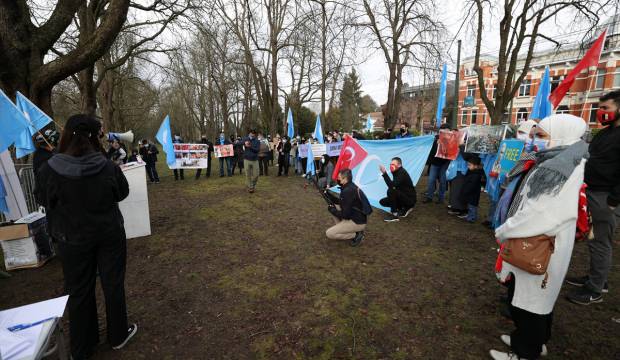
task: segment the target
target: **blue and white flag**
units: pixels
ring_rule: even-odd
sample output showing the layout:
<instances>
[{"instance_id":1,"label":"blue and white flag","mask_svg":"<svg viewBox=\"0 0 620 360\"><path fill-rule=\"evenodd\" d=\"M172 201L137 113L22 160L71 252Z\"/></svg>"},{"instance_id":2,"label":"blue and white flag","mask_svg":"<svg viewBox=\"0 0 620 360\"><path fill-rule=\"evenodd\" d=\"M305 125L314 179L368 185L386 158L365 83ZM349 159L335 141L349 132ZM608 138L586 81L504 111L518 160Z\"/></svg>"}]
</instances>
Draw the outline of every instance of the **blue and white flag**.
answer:
<instances>
[{"instance_id":1,"label":"blue and white flag","mask_svg":"<svg viewBox=\"0 0 620 360\"><path fill-rule=\"evenodd\" d=\"M407 138L387 140L359 140L348 146L343 146L340 156L345 156L349 158L348 163L352 165L353 182L364 191L372 206L387 211L391 210L380 205L379 200L387 196L387 186L379 169L379 164L388 168L393 157L401 157L403 166L410 176L414 185L419 181L425 166L434 141L434 135ZM339 192L338 187L332 187L332 191Z\"/></svg>"},{"instance_id":2,"label":"blue and white flag","mask_svg":"<svg viewBox=\"0 0 620 360\"><path fill-rule=\"evenodd\" d=\"M316 120L315 129L313 135L313 136L320 144L324 144L324 140L322 128L321 123L320 114L318 114Z\"/></svg>"},{"instance_id":3,"label":"blue and white flag","mask_svg":"<svg viewBox=\"0 0 620 360\"><path fill-rule=\"evenodd\" d=\"M312 150L312 146L308 143L307 150L307 157L306 172L304 173L308 174L315 175L316 171L314 157Z\"/></svg>"},{"instance_id":4,"label":"blue and white flag","mask_svg":"<svg viewBox=\"0 0 620 360\"><path fill-rule=\"evenodd\" d=\"M174 151L170 126L170 120L168 114L163 121L156 135L156 139L162 146L163 151L166 153L166 162L169 167L175 166L176 161Z\"/></svg>"},{"instance_id":5,"label":"blue and white flag","mask_svg":"<svg viewBox=\"0 0 620 360\"><path fill-rule=\"evenodd\" d=\"M18 91L16 94L16 105L18 109L22 112L28 121L28 123L32 129L32 135L33 135L40 130L49 124L53 120L35 105L25 96Z\"/></svg>"},{"instance_id":6,"label":"blue and white flag","mask_svg":"<svg viewBox=\"0 0 620 360\"><path fill-rule=\"evenodd\" d=\"M530 116L530 119L543 119L547 117L552 114L553 107L549 98L551 92L551 88L549 67L547 65L536 96L534 102Z\"/></svg>"},{"instance_id":7,"label":"blue and white flag","mask_svg":"<svg viewBox=\"0 0 620 360\"><path fill-rule=\"evenodd\" d=\"M438 100L436 116L436 128L439 129L441 125L442 119L443 110L445 106L446 100L447 76L447 65L444 63L443 67L440 85L439 95Z\"/></svg>"},{"instance_id":8,"label":"blue and white flag","mask_svg":"<svg viewBox=\"0 0 620 360\"><path fill-rule=\"evenodd\" d=\"M26 118L6 95L1 89L0 91L0 152L6 151L10 145L15 144L16 152L16 157L19 158L29 154L35 151L35 147L29 130L29 126Z\"/></svg>"},{"instance_id":9,"label":"blue and white flag","mask_svg":"<svg viewBox=\"0 0 620 360\"><path fill-rule=\"evenodd\" d=\"M293 117L291 109L289 107L288 111L287 124L287 136L292 139L294 136L294 128Z\"/></svg>"},{"instance_id":10,"label":"blue and white flag","mask_svg":"<svg viewBox=\"0 0 620 360\"><path fill-rule=\"evenodd\" d=\"M373 128L373 124L372 120L370 116L370 114L368 114L366 124L366 130L367 132L371 132Z\"/></svg>"}]
</instances>

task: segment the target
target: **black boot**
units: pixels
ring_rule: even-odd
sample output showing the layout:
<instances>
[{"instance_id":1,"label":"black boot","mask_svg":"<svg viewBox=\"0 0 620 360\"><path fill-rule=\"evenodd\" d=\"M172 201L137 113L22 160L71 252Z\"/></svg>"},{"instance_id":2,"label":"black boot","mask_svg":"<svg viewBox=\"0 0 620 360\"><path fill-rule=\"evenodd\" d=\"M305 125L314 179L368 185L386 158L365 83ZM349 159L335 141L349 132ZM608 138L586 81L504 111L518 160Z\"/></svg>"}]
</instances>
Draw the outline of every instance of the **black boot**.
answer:
<instances>
[{"instance_id":1,"label":"black boot","mask_svg":"<svg viewBox=\"0 0 620 360\"><path fill-rule=\"evenodd\" d=\"M350 245L353 247L359 246L362 241L364 238L364 232L362 231L358 232L356 232L356 236L351 240Z\"/></svg>"}]
</instances>

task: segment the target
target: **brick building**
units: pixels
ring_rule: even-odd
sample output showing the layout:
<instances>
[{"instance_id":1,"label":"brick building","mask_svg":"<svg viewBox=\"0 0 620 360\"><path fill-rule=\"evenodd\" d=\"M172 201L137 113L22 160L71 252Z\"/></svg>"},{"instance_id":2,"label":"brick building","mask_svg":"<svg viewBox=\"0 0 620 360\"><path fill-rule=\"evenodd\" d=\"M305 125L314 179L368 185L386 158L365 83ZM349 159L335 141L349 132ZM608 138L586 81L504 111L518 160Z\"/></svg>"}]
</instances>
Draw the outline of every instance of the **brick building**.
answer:
<instances>
[{"instance_id":1,"label":"brick building","mask_svg":"<svg viewBox=\"0 0 620 360\"><path fill-rule=\"evenodd\" d=\"M405 84L401 93L401 99L400 110L398 116L399 122L396 126L405 122L409 123L410 127L424 133L435 130L435 119L437 107L437 102L440 84L438 82L419 86L410 86ZM449 118L453 109L454 89L454 80L447 81L446 102L444 109L443 116Z\"/></svg>"},{"instance_id":2,"label":"brick building","mask_svg":"<svg viewBox=\"0 0 620 360\"><path fill-rule=\"evenodd\" d=\"M596 111L598 107L598 98L608 91L620 89L620 15L616 15L601 25L596 36L602 32L604 28L608 28L607 40L597 67L592 67L578 75L570 90L556 109L556 113L569 113L584 118L592 128L598 127L596 120ZM551 50L535 53L528 73L519 87L505 115L504 123L516 124L528 118L546 66L549 66L552 86L552 92L569 72L579 61L595 39L593 39L582 47L580 43L564 47L559 50ZM459 76L459 106L457 122L459 126L474 124L490 124L490 117L480 96L476 73L473 71L474 57L464 59ZM493 98L497 76L497 58L481 55L480 64L483 70L486 90L489 97ZM519 61L522 66L525 61L523 57Z\"/></svg>"}]
</instances>

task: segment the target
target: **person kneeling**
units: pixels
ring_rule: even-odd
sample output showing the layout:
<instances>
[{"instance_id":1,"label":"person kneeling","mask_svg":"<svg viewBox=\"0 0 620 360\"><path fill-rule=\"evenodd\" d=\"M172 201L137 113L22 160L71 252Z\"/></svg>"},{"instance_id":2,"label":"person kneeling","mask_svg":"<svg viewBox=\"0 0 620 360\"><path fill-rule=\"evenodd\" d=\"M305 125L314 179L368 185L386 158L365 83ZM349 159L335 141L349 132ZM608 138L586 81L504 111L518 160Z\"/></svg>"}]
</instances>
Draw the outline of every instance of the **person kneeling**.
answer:
<instances>
[{"instance_id":1,"label":"person kneeling","mask_svg":"<svg viewBox=\"0 0 620 360\"><path fill-rule=\"evenodd\" d=\"M413 209L416 203L416 191L408 172L402 166L402 160L398 157L394 157L390 164L390 171L394 179L390 179L384 166L380 164L380 171L382 172L384 181L388 187L387 193L387 197L380 200L380 204L385 207L389 207L391 213L386 216L384 220L385 222L399 221L399 217L403 218L408 216Z\"/></svg>"},{"instance_id":2,"label":"person kneeling","mask_svg":"<svg viewBox=\"0 0 620 360\"><path fill-rule=\"evenodd\" d=\"M339 199L334 199L334 204L328 206L328 211L333 215L336 220L335 225L326 230L326 235L328 239L339 240L351 240L351 246L358 246L364 238L364 232L367 222L367 217L372 211L365 195L352 181L352 174L350 169L343 169L338 174L338 182L341 187L341 190Z\"/></svg>"}]
</instances>

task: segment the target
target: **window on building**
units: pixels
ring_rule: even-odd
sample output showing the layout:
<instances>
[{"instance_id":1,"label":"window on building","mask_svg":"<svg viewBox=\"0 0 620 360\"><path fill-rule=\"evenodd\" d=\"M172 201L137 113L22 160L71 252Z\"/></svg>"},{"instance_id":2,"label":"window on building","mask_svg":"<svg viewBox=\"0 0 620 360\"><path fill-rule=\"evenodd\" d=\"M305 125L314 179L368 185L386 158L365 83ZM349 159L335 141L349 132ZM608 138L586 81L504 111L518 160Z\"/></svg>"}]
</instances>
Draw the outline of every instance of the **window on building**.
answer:
<instances>
[{"instance_id":1,"label":"window on building","mask_svg":"<svg viewBox=\"0 0 620 360\"><path fill-rule=\"evenodd\" d=\"M516 115L517 115L517 124L521 123L522 121L526 121L528 118L528 109L526 108L519 108Z\"/></svg>"},{"instance_id":2,"label":"window on building","mask_svg":"<svg viewBox=\"0 0 620 360\"><path fill-rule=\"evenodd\" d=\"M472 110L472 116L470 124L477 124L477 110Z\"/></svg>"},{"instance_id":3,"label":"window on building","mask_svg":"<svg viewBox=\"0 0 620 360\"><path fill-rule=\"evenodd\" d=\"M603 89L604 87L606 71L606 69L598 69L596 75L596 85L595 89Z\"/></svg>"},{"instance_id":4,"label":"window on building","mask_svg":"<svg viewBox=\"0 0 620 360\"><path fill-rule=\"evenodd\" d=\"M599 108L598 103L592 103L591 106L589 119L589 123L591 123L592 124L597 122L597 118L596 113L598 109Z\"/></svg>"},{"instance_id":5,"label":"window on building","mask_svg":"<svg viewBox=\"0 0 620 360\"><path fill-rule=\"evenodd\" d=\"M529 79L524 79L519 88L519 96L530 96L531 90L531 80Z\"/></svg>"},{"instance_id":6,"label":"window on building","mask_svg":"<svg viewBox=\"0 0 620 360\"><path fill-rule=\"evenodd\" d=\"M468 115L467 111L463 111L462 113L461 120L461 125L463 126L467 125L467 119Z\"/></svg>"},{"instance_id":7,"label":"window on building","mask_svg":"<svg viewBox=\"0 0 620 360\"><path fill-rule=\"evenodd\" d=\"M559 106L556 111L556 114L567 114L569 113L569 109L568 106L564 105L560 106Z\"/></svg>"},{"instance_id":8,"label":"window on building","mask_svg":"<svg viewBox=\"0 0 620 360\"><path fill-rule=\"evenodd\" d=\"M613 87L616 88L620 87L620 68L615 70L617 71L614 74L614 80Z\"/></svg>"},{"instance_id":9,"label":"window on building","mask_svg":"<svg viewBox=\"0 0 620 360\"><path fill-rule=\"evenodd\" d=\"M559 85L562 81L564 77L562 76L555 76L551 78L551 92L553 92Z\"/></svg>"},{"instance_id":10,"label":"window on building","mask_svg":"<svg viewBox=\"0 0 620 360\"><path fill-rule=\"evenodd\" d=\"M468 85L467 90L467 96L475 97L476 85Z\"/></svg>"},{"instance_id":11,"label":"window on building","mask_svg":"<svg viewBox=\"0 0 620 360\"><path fill-rule=\"evenodd\" d=\"M490 93L489 95L491 99L496 99L497 85L495 84L490 87Z\"/></svg>"}]
</instances>

